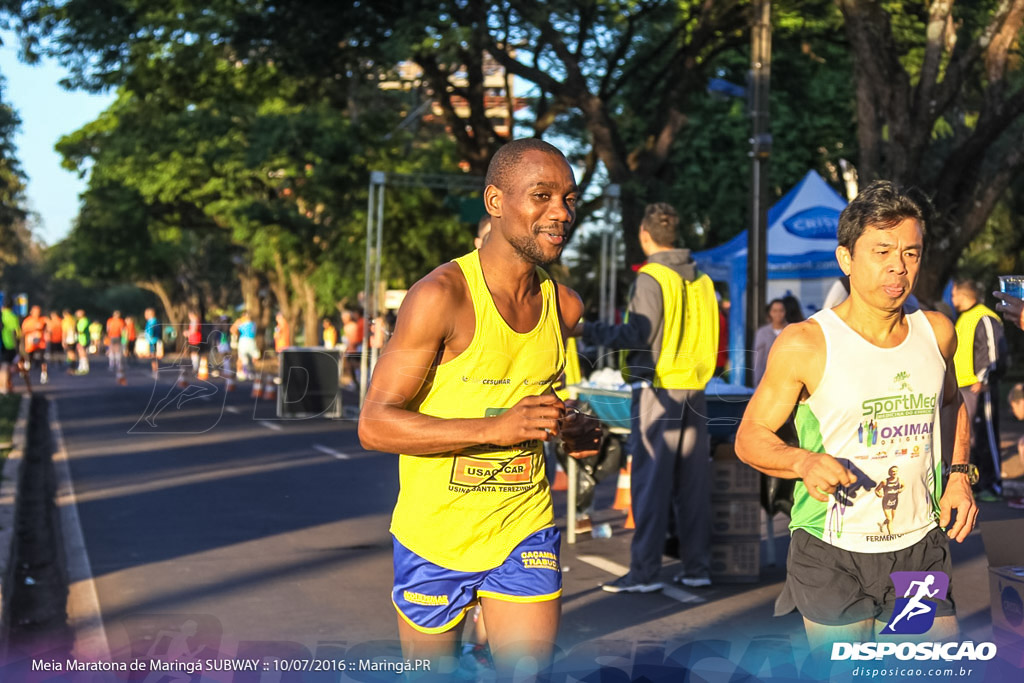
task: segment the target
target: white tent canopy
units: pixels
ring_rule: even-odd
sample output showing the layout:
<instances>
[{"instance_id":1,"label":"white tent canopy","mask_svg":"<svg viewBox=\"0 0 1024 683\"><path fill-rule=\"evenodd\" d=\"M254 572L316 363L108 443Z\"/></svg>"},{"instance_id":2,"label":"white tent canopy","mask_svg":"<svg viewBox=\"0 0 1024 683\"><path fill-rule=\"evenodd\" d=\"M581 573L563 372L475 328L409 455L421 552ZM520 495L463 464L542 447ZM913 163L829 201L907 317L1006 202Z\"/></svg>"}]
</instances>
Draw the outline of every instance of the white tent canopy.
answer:
<instances>
[{"instance_id":1,"label":"white tent canopy","mask_svg":"<svg viewBox=\"0 0 1024 683\"><path fill-rule=\"evenodd\" d=\"M839 215L847 202L821 178L817 171L812 170L768 211L766 302L789 293L798 298L806 314L820 309L830 287L842 274L835 259ZM746 361L744 351L746 334L745 323L748 231L744 230L730 241L717 247L693 254L700 269L716 281L728 284L731 304L729 327L730 358L733 370L732 383L742 383Z\"/></svg>"}]
</instances>

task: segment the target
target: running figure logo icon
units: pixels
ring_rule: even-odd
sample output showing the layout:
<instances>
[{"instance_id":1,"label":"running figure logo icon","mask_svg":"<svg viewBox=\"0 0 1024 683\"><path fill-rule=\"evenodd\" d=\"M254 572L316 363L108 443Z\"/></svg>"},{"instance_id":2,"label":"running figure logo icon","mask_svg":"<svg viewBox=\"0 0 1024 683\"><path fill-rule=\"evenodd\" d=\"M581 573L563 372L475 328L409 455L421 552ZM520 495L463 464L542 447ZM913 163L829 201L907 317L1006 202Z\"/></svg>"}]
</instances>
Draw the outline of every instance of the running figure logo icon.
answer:
<instances>
[{"instance_id":1,"label":"running figure logo icon","mask_svg":"<svg viewBox=\"0 0 1024 683\"><path fill-rule=\"evenodd\" d=\"M949 585L949 577L943 572L893 572L891 576L896 594L904 597L897 598L890 621L880 633L885 634L918 635L926 633L932 626L936 615L936 600L946 599Z\"/></svg>"}]
</instances>

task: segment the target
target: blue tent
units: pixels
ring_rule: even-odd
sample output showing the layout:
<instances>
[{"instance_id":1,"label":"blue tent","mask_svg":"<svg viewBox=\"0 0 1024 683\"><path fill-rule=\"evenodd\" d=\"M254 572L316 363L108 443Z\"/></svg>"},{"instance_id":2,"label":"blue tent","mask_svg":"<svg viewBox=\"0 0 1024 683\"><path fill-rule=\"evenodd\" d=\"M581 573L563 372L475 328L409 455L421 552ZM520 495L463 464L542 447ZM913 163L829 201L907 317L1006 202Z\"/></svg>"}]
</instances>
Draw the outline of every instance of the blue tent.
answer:
<instances>
[{"instance_id":1,"label":"blue tent","mask_svg":"<svg viewBox=\"0 0 1024 683\"><path fill-rule=\"evenodd\" d=\"M767 213L767 274L766 301L791 293L799 299L806 314L821 308L829 288L842 273L835 259L839 215L847 202L826 183L816 171L810 170L803 179L780 199ZM748 230L744 231L725 244L693 254L699 268L714 280L728 285L731 304L729 320L729 353L732 370L731 383L742 384L746 373L745 338Z\"/></svg>"}]
</instances>

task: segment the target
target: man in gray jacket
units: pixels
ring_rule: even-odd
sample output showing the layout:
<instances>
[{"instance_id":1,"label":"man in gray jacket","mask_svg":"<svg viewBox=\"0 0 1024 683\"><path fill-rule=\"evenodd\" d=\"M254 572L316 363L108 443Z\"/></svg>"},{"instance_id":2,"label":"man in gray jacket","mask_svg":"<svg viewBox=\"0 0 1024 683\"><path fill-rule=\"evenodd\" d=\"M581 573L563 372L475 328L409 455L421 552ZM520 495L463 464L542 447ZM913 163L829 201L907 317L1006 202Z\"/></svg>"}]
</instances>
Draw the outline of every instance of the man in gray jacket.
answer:
<instances>
[{"instance_id":1,"label":"man in gray jacket","mask_svg":"<svg viewBox=\"0 0 1024 683\"><path fill-rule=\"evenodd\" d=\"M674 579L689 587L710 586L711 499L709 446L704 389L715 368L718 334L718 308L711 279L699 273L688 249L674 249L678 216L670 204L660 203L648 205L639 232L640 245L648 260L638 273L623 324L586 323L577 328L586 341L623 351L621 366L627 381L634 382L629 450L632 456L631 493L636 530L631 547L630 573L601 587L608 592L651 592L663 588L659 576L670 510L674 513L683 569Z\"/></svg>"},{"instance_id":2,"label":"man in gray jacket","mask_svg":"<svg viewBox=\"0 0 1024 683\"><path fill-rule=\"evenodd\" d=\"M958 313L956 324L958 344L954 360L958 383L972 429L971 459L977 466L979 473L976 498L984 502L993 502L1000 499L1002 492L999 426L995 399L998 395L998 376L1007 354L1003 326L996 312L986 306L980 299L983 289L971 278L961 277L954 280L952 291L952 302Z\"/></svg>"}]
</instances>

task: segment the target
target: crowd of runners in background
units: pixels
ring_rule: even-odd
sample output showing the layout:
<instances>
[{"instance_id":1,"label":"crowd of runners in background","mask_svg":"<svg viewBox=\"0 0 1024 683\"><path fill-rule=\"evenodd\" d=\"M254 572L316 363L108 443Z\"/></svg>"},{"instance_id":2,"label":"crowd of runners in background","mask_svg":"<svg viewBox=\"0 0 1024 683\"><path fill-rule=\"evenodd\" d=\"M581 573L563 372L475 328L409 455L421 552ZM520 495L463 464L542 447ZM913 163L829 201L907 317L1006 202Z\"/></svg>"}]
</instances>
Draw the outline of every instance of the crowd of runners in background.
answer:
<instances>
[{"instance_id":1,"label":"crowd of runners in background","mask_svg":"<svg viewBox=\"0 0 1024 683\"><path fill-rule=\"evenodd\" d=\"M95 362L90 366L90 356L107 356L106 369L118 384L125 384L128 367L143 366L147 360L153 379L158 378L162 360L176 367L182 376L205 379L209 375L245 381L257 378L263 370L263 363L296 343L284 314L278 313L262 352L256 323L245 310L234 321L224 314L213 321L205 321L192 310L182 331L161 321L154 308L146 308L141 319L115 310L104 322L101 316L93 318L83 309L43 312L39 305L33 305L19 315L11 297L0 296L0 396L13 392L15 379L20 378L29 393L33 384L46 384L54 370L80 376L96 371ZM338 327L331 318L324 318L318 339L304 341L304 345L336 349L343 355L342 382L353 387L358 379L366 322L359 308L347 308L342 313ZM381 348L393 321L385 317L371 322L371 346Z\"/></svg>"}]
</instances>

